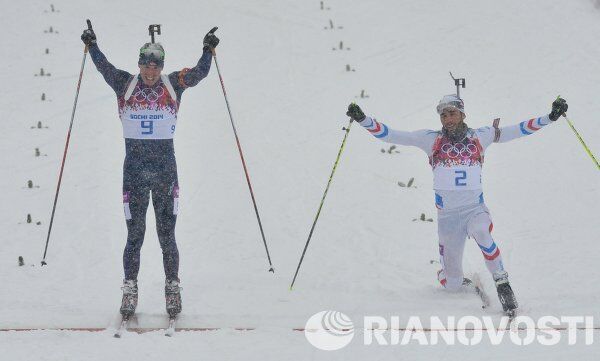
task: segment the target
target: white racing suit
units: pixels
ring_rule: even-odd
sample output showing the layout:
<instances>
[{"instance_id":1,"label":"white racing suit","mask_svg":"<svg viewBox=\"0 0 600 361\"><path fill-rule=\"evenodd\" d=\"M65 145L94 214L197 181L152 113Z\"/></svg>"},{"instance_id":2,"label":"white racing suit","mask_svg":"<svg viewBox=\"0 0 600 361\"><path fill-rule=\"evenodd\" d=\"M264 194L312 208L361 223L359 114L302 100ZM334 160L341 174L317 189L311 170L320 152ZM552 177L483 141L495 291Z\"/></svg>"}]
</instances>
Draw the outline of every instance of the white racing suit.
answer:
<instances>
[{"instance_id":1,"label":"white racing suit","mask_svg":"<svg viewBox=\"0 0 600 361\"><path fill-rule=\"evenodd\" d=\"M507 275L503 265L500 251L491 234L493 226L489 211L484 202L481 180L481 175L485 149L495 142L507 142L533 133L552 122L547 115L504 127L498 127L498 121L494 121L494 126L475 129L469 128L464 139L458 142L453 142L440 131L429 130L405 131L394 130L372 118L367 117L359 123L375 137L387 143L418 147L427 153L432 168L434 179L435 202L438 210L438 229L440 261L442 268L438 273L438 279L443 286L450 289L459 288L463 282L462 257L467 236L474 238L482 252L487 268L495 278Z\"/></svg>"}]
</instances>

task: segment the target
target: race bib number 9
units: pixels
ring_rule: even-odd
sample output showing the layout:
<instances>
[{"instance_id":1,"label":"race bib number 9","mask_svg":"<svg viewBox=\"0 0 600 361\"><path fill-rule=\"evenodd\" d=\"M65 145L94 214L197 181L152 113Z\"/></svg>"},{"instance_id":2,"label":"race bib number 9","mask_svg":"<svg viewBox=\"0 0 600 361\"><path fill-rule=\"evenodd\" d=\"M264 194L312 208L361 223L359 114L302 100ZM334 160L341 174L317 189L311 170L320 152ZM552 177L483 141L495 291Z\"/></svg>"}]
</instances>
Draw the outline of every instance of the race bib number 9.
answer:
<instances>
[{"instance_id":1,"label":"race bib number 9","mask_svg":"<svg viewBox=\"0 0 600 361\"><path fill-rule=\"evenodd\" d=\"M125 138L142 139L173 139L176 127L176 117L170 114L151 112L128 112L128 114L124 114L122 121L123 129L123 134Z\"/></svg>"}]
</instances>

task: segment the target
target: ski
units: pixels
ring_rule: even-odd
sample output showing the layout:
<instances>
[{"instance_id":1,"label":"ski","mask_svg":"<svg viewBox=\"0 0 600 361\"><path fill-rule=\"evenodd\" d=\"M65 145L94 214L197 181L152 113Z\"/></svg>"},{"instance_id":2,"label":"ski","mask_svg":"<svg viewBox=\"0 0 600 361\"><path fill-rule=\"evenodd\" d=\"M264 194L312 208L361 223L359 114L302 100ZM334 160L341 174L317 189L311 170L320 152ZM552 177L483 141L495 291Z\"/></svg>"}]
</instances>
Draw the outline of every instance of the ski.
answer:
<instances>
[{"instance_id":1,"label":"ski","mask_svg":"<svg viewBox=\"0 0 600 361\"><path fill-rule=\"evenodd\" d=\"M125 329L126 330L130 317L128 316L123 316L119 327L115 333L114 336L116 338L121 338L122 333Z\"/></svg>"},{"instance_id":2,"label":"ski","mask_svg":"<svg viewBox=\"0 0 600 361\"><path fill-rule=\"evenodd\" d=\"M485 309L489 307L490 305L490 301L489 297L486 292L485 292L478 274L476 272L472 277L473 279L473 283L474 291L479 297L482 303L482 308Z\"/></svg>"},{"instance_id":3,"label":"ski","mask_svg":"<svg viewBox=\"0 0 600 361\"><path fill-rule=\"evenodd\" d=\"M170 337L172 337L173 336L175 332L176 316L169 316L169 320L168 327L165 332L165 336Z\"/></svg>"},{"instance_id":4,"label":"ski","mask_svg":"<svg viewBox=\"0 0 600 361\"><path fill-rule=\"evenodd\" d=\"M517 309L511 309L503 312L503 317L507 317L508 319L504 328L507 331L511 330L512 326L512 323L517 315Z\"/></svg>"},{"instance_id":5,"label":"ski","mask_svg":"<svg viewBox=\"0 0 600 361\"><path fill-rule=\"evenodd\" d=\"M504 312L505 316L507 316L509 321L508 322L508 326L510 329L510 326L513 320L516 318L517 314L517 309L511 309Z\"/></svg>"}]
</instances>

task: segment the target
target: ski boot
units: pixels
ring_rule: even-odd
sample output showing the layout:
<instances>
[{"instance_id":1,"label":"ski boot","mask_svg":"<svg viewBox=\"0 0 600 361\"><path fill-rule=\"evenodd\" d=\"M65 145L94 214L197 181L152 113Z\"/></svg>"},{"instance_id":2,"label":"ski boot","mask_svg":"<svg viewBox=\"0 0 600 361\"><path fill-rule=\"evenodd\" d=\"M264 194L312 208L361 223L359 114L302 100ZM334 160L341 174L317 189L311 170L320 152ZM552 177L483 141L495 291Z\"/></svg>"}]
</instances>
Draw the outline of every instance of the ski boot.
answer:
<instances>
[{"instance_id":1,"label":"ski boot","mask_svg":"<svg viewBox=\"0 0 600 361\"><path fill-rule=\"evenodd\" d=\"M165 285L165 290L166 310L169 316L172 318L176 317L182 310L182 304L179 283L178 278L173 280L166 280Z\"/></svg>"},{"instance_id":2,"label":"ski boot","mask_svg":"<svg viewBox=\"0 0 600 361\"><path fill-rule=\"evenodd\" d=\"M504 272L496 273L493 275L497 290L499 299L502 305L504 313L511 318L515 316L516 310L518 307L518 303L513 292L508 280L508 276L507 272L503 271Z\"/></svg>"},{"instance_id":3,"label":"ski boot","mask_svg":"<svg viewBox=\"0 0 600 361\"><path fill-rule=\"evenodd\" d=\"M124 280L122 288L123 292L122 302L120 310L121 315L125 318L131 317L135 312L137 306L138 300L138 289L136 280Z\"/></svg>"}]
</instances>

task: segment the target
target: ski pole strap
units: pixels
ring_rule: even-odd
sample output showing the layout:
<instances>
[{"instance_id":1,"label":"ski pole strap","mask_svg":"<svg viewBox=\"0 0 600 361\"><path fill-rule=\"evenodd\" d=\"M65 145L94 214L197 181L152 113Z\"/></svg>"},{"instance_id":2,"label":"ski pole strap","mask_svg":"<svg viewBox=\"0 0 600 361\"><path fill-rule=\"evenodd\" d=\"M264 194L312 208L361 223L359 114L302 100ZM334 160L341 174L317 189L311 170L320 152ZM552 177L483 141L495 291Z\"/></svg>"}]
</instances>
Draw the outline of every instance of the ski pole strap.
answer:
<instances>
[{"instance_id":1,"label":"ski pole strap","mask_svg":"<svg viewBox=\"0 0 600 361\"><path fill-rule=\"evenodd\" d=\"M495 136L493 142L498 142L500 138L501 132L501 131L499 128L500 117L493 120L493 127L495 130Z\"/></svg>"},{"instance_id":2,"label":"ski pole strap","mask_svg":"<svg viewBox=\"0 0 600 361\"><path fill-rule=\"evenodd\" d=\"M566 115L567 114L563 114L563 115L567 121L567 122L586 151L596 165L599 170L600 170L600 165L589 148L587 146L572 123Z\"/></svg>"}]
</instances>

